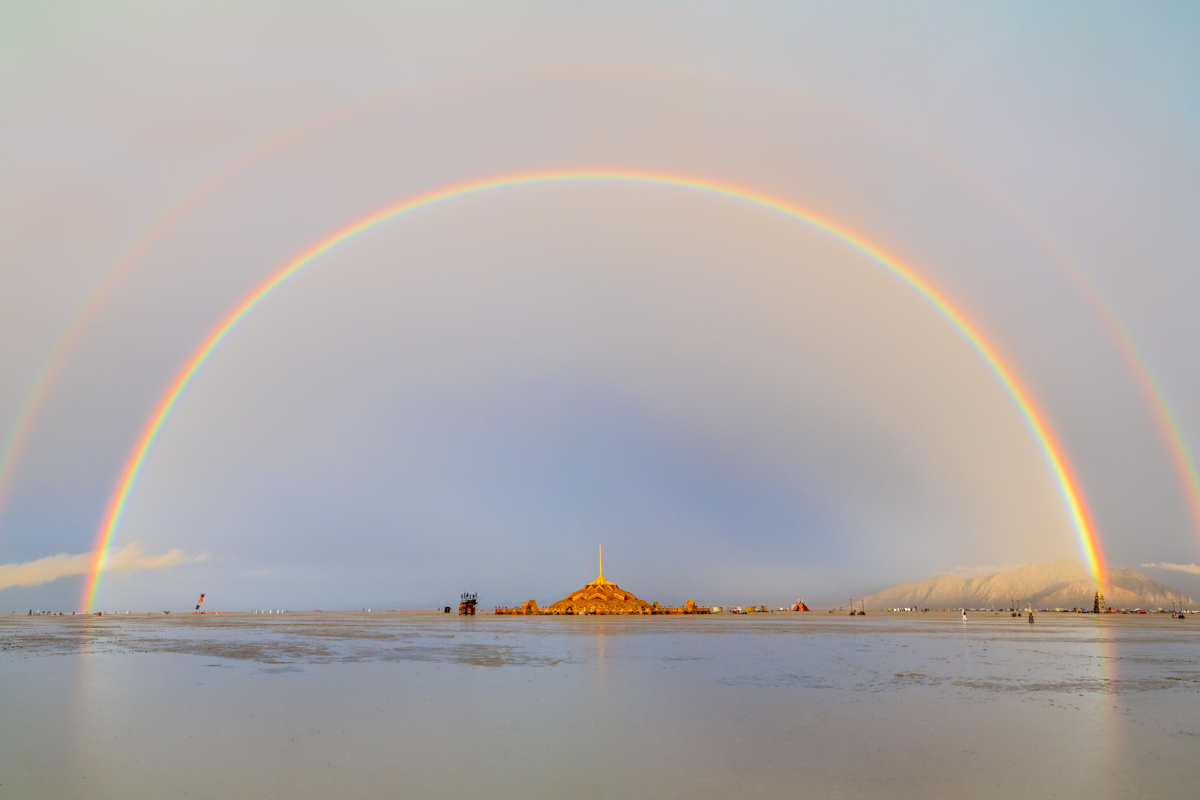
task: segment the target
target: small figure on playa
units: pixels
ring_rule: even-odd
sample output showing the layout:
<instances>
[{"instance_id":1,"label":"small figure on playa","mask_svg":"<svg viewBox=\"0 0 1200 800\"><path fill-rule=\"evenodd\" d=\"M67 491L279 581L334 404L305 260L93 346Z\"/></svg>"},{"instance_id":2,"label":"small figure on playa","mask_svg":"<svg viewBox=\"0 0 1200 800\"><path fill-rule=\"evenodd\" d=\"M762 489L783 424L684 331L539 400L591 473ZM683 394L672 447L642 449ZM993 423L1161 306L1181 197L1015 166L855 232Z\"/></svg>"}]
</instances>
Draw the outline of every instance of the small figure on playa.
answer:
<instances>
[{"instance_id":1,"label":"small figure on playa","mask_svg":"<svg viewBox=\"0 0 1200 800\"><path fill-rule=\"evenodd\" d=\"M965 609L961 609L962 615L962 621L967 621L967 615Z\"/></svg>"}]
</instances>

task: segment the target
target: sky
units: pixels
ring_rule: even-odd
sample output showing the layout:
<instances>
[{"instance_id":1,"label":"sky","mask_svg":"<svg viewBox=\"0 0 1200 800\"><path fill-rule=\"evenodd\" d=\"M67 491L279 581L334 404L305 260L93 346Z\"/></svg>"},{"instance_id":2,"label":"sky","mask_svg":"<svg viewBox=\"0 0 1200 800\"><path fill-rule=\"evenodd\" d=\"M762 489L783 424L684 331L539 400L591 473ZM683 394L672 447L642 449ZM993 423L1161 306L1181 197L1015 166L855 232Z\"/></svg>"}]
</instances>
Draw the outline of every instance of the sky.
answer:
<instances>
[{"instance_id":1,"label":"sky","mask_svg":"<svg viewBox=\"0 0 1200 800\"><path fill-rule=\"evenodd\" d=\"M209 331L266 277L321 239L392 204L464 182L553 170L627 170L719 182L804 207L901 259L968 318L1019 377L1076 473L1106 561L1200 594L1200 550L1200 525L1179 460L1200 447L1200 270L1200 13L1192 4L708 3L50 3L0 7L0 480L0 610L80 610L86 564L126 461L163 391ZM606 547L605 576L648 600L737 604L845 597L942 572L969 574L1084 554L1044 452L1005 385L947 317L873 258L816 227L728 196L648 183L570 181L495 188L413 211L353 237L312 262L249 313L205 362L167 419L128 498L96 600L102 609L187 609L203 591L215 609L437 607L477 590L483 606L555 601L595 576L597 545Z\"/></svg>"}]
</instances>

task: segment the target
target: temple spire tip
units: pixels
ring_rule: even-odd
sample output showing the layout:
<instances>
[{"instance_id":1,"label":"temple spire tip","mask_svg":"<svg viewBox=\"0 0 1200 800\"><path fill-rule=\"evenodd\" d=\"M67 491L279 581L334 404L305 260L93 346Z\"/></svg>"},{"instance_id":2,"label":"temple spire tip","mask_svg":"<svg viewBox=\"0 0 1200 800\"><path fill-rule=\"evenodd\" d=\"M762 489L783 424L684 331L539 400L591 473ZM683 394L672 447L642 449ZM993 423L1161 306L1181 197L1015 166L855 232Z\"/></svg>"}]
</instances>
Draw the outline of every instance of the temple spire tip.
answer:
<instances>
[{"instance_id":1,"label":"temple spire tip","mask_svg":"<svg viewBox=\"0 0 1200 800\"><path fill-rule=\"evenodd\" d=\"M599 573L598 578L593 582L596 584L605 584L609 583L604 579L603 573L602 544L599 547Z\"/></svg>"}]
</instances>

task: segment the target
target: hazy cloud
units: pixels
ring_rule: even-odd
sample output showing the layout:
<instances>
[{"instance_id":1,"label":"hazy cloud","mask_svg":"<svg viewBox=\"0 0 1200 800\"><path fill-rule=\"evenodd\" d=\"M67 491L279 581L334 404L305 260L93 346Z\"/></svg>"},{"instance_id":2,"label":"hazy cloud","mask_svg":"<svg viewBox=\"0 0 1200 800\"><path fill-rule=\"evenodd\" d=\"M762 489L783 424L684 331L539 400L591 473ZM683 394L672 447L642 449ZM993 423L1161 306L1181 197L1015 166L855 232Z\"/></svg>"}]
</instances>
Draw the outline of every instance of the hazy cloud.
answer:
<instances>
[{"instance_id":1,"label":"hazy cloud","mask_svg":"<svg viewBox=\"0 0 1200 800\"><path fill-rule=\"evenodd\" d=\"M61 578L88 573L93 557L92 553L76 554L60 554L20 564L0 565L0 590L14 586L30 586L42 584ZM206 560L209 554L204 553L194 556L185 556L182 550L175 549L158 556L145 555L141 542L132 542L124 547L109 552L105 570L140 570L155 569Z\"/></svg>"},{"instance_id":2,"label":"hazy cloud","mask_svg":"<svg viewBox=\"0 0 1200 800\"><path fill-rule=\"evenodd\" d=\"M969 578L983 576L988 576L1017 569L1026 565L1022 564L987 564L983 565L968 566L956 565L949 573L953 575L964 578Z\"/></svg>"},{"instance_id":3,"label":"hazy cloud","mask_svg":"<svg viewBox=\"0 0 1200 800\"><path fill-rule=\"evenodd\" d=\"M1158 563L1146 563L1141 565L1145 568L1152 568L1170 570L1188 573L1200 576L1200 566L1194 563L1188 564L1178 564L1163 562Z\"/></svg>"}]
</instances>

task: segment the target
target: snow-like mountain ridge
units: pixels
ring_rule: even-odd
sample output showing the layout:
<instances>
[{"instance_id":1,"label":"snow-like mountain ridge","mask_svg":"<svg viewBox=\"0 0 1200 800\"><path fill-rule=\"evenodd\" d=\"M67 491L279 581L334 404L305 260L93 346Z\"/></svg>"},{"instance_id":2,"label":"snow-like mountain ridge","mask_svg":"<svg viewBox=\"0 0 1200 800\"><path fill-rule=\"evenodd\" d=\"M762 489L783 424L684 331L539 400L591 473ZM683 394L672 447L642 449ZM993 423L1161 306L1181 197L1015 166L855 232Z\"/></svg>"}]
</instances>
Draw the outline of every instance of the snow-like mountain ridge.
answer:
<instances>
[{"instance_id":1,"label":"snow-like mountain ridge","mask_svg":"<svg viewBox=\"0 0 1200 800\"><path fill-rule=\"evenodd\" d=\"M941 574L927 580L899 584L863 598L867 608L917 607L922 608L975 607L1008 607L1014 599L1022 606L1031 605L1036 608L1092 608L1095 592L1101 590L1106 605L1116 608L1168 608L1173 604L1194 608L1196 602L1184 593L1159 583L1132 569L1109 570L1105 585L1099 586L1081 563L1071 559L1031 564L1012 570L970 578Z\"/></svg>"}]
</instances>

